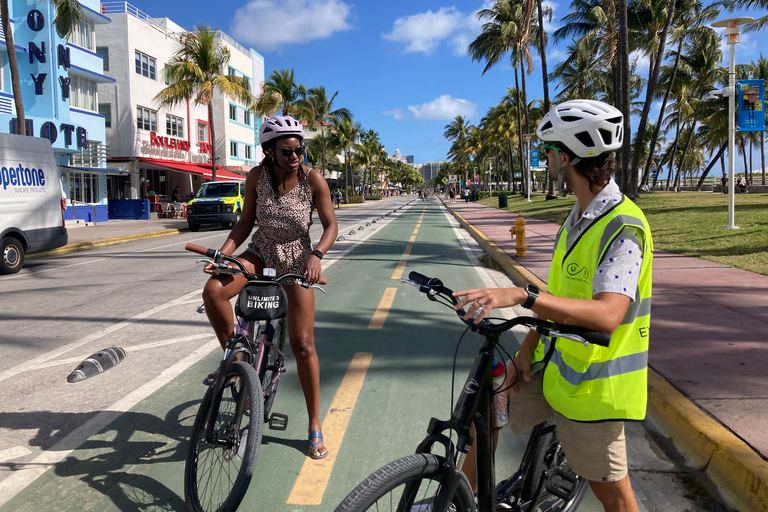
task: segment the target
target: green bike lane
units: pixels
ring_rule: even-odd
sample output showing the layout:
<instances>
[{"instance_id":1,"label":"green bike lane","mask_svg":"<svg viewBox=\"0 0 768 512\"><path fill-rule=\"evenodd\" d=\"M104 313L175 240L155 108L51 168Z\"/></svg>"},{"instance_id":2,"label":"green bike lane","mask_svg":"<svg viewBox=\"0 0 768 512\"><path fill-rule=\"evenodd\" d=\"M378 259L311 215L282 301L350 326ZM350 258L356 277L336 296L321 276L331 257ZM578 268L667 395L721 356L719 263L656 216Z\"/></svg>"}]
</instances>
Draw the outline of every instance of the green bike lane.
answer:
<instances>
[{"instance_id":1,"label":"green bike lane","mask_svg":"<svg viewBox=\"0 0 768 512\"><path fill-rule=\"evenodd\" d=\"M414 288L392 278L395 271L416 271L442 280L453 289L484 286L441 207L432 201L415 203L325 271L327 294L316 293L316 344L321 366L320 408L328 445L339 446L325 461L308 460L306 408L291 356L272 410L290 416L286 431L265 430L255 473L240 510L332 511L353 487L380 466L412 452L425 434L431 416L448 419L451 409L451 380L454 352L464 327L449 308L431 302ZM200 383L202 376L217 365L221 354L216 350L118 418L73 451L5 505L0 510L184 510L183 479L187 440L204 388ZM515 438L507 428L502 433L498 450L497 477L510 475L525 445L526 437ZM461 388L481 338L469 332L457 353L455 390ZM504 344L511 353L517 345L512 334L507 333ZM591 496L579 510L599 510Z\"/></svg>"}]
</instances>

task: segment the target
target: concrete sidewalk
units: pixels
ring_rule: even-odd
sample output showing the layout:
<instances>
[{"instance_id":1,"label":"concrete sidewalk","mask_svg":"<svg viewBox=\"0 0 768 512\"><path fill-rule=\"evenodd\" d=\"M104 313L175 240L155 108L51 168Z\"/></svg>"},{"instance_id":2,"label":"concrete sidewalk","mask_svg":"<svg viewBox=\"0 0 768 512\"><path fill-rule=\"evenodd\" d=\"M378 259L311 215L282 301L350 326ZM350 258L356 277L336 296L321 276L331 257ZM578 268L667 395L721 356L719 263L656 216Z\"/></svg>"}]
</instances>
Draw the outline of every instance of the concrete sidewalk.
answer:
<instances>
[{"instance_id":1,"label":"concrete sidewalk","mask_svg":"<svg viewBox=\"0 0 768 512\"><path fill-rule=\"evenodd\" d=\"M649 384L649 412L669 436L734 503L740 511L768 511L768 429L766 425L768 398L768 351L766 345L768 326L768 277L712 262L656 250L654 255ZM518 214L475 203L456 202L446 205L462 223L517 283L531 282L545 289L554 242L559 225L525 217L527 256L518 258L509 231Z\"/></svg>"}]
</instances>

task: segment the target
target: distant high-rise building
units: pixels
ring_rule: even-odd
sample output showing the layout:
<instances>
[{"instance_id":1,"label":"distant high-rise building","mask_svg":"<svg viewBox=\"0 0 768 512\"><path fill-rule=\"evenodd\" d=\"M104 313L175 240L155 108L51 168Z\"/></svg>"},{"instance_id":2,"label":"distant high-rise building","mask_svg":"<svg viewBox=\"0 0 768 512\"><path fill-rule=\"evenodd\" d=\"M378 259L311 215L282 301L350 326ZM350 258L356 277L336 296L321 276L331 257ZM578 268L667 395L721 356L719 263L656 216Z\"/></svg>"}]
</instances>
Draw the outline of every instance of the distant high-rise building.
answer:
<instances>
[{"instance_id":1,"label":"distant high-rise building","mask_svg":"<svg viewBox=\"0 0 768 512\"><path fill-rule=\"evenodd\" d=\"M406 156L405 157L405 162L408 164L414 164L414 156L412 155L408 155Z\"/></svg>"},{"instance_id":2,"label":"distant high-rise building","mask_svg":"<svg viewBox=\"0 0 768 512\"><path fill-rule=\"evenodd\" d=\"M445 162L427 162L429 163L422 164L419 170L425 182L429 182L435 177L436 177L441 167Z\"/></svg>"}]
</instances>

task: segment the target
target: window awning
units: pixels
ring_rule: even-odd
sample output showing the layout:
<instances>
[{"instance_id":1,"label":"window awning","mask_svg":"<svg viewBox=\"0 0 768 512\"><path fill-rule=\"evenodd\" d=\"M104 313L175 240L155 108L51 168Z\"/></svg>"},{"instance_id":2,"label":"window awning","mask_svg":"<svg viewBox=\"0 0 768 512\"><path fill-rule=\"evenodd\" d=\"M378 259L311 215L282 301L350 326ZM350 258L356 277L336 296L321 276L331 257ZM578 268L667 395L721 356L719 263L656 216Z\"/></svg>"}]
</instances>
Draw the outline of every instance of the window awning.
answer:
<instances>
[{"instance_id":1,"label":"window awning","mask_svg":"<svg viewBox=\"0 0 768 512\"><path fill-rule=\"evenodd\" d=\"M77 171L91 173L97 173L117 175L135 174L139 174L138 172L119 169L105 168L99 168L80 166L72 166L60 165L59 168L66 169L72 171Z\"/></svg>"},{"instance_id":2,"label":"window awning","mask_svg":"<svg viewBox=\"0 0 768 512\"><path fill-rule=\"evenodd\" d=\"M170 170L186 172L201 175L207 179L211 179L212 174L211 169L202 167L195 164L162 159L144 158L139 157L138 161L153 168L164 170ZM244 176L229 172L222 169L216 169L216 177L217 181L245 181L246 177Z\"/></svg>"}]
</instances>

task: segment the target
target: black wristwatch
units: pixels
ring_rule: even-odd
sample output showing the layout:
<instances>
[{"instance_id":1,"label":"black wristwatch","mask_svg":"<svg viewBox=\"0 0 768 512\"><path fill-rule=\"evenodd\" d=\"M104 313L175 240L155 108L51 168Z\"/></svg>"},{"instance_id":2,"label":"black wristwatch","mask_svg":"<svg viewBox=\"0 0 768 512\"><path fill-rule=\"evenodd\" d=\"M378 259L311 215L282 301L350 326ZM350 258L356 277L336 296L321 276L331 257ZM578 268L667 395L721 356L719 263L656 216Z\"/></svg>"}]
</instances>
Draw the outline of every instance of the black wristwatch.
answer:
<instances>
[{"instance_id":1,"label":"black wristwatch","mask_svg":"<svg viewBox=\"0 0 768 512\"><path fill-rule=\"evenodd\" d=\"M317 257L322 260L324 255L320 250L316 249L311 252L311 255L313 255Z\"/></svg>"},{"instance_id":2,"label":"black wristwatch","mask_svg":"<svg viewBox=\"0 0 768 512\"><path fill-rule=\"evenodd\" d=\"M525 288L528 294L526 301L521 305L527 309L531 309L539 295L539 288L529 283Z\"/></svg>"}]
</instances>

